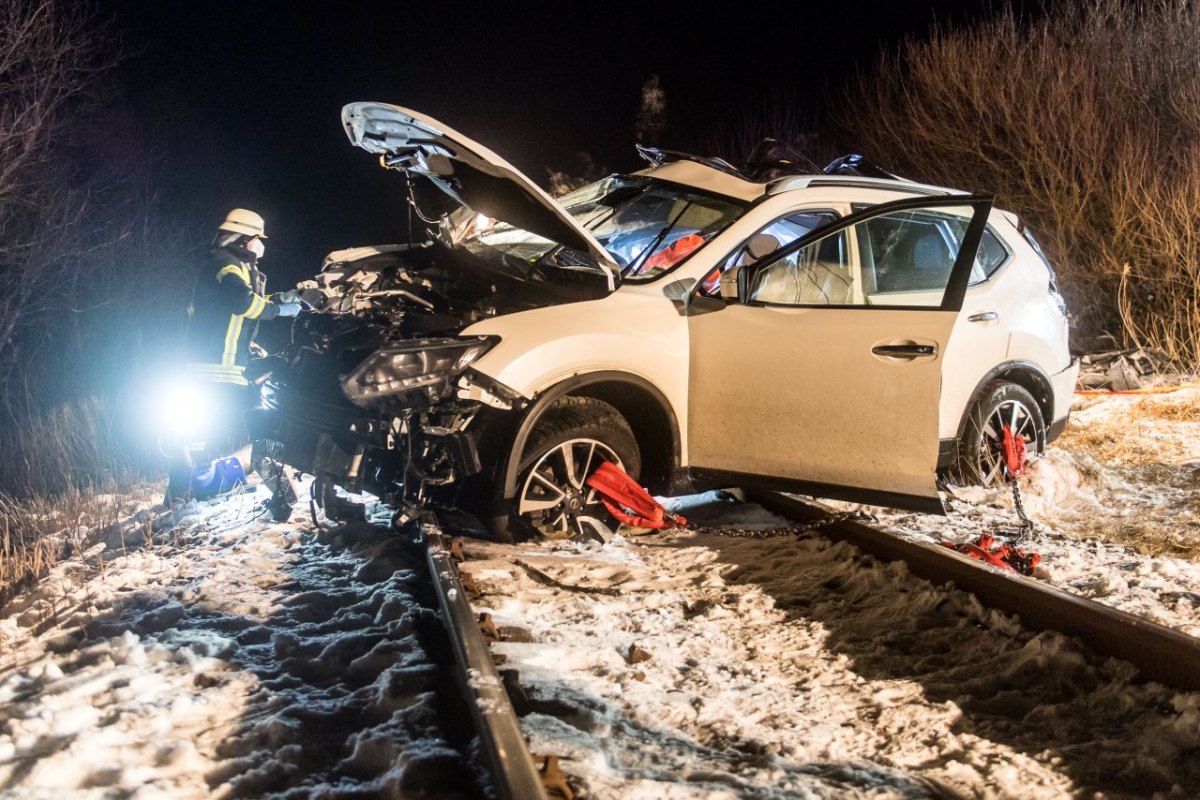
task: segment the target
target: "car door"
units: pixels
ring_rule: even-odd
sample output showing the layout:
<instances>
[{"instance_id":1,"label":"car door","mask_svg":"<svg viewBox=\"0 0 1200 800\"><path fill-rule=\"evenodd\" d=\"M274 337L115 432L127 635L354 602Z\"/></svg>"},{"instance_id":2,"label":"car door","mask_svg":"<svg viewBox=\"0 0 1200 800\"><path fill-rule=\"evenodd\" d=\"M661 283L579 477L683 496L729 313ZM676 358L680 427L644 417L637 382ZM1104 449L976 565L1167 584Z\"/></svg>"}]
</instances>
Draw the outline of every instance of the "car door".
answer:
<instances>
[{"instance_id":1,"label":"car door","mask_svg":"<svg viewBox=\"0 0 1200 800\"><path fill-rule=\"evenodd\" d=\"M721 281L726 304L714 312L711 298L697 296L689 308L690 365L688 424L689 462L695 476L788 487L818 495L933 511L940 509L934 476L938 449L938 411L944 351L959 312L991 203L989 197L917 197L875 206L817 230L747 268L732 268Z\"/></svg>"}]
</instances>

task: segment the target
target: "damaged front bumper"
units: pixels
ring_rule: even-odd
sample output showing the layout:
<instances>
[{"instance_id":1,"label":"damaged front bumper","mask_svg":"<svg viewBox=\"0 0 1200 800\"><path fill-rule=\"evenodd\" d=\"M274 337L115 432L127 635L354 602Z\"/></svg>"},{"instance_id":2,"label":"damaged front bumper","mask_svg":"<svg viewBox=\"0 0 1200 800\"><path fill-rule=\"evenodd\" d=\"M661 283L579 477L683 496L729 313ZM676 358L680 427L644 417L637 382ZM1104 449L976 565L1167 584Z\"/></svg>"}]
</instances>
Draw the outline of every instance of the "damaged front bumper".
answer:
<instances>
[{"instance_id":1,"label":"damaged front bumper","mask_svg":"<svg viewBox=\"0 0 1200 800\"><path fill-rule=\"evenodd\" d=\"M263 386L260 412L266 416L255 435L279 442L279 458L290 466L318 477L318 483L338 486L350 492L368 491L391 503L422 499L444 486L451 492L473 477L480 476L496 454L490 453L524 402L518 394L478 373L470 372L459 376L453 395L433 404L393 405L386 411L356 406L347 400L322 401L280 382L267 381Z\"/></svg>"}]
</instances>

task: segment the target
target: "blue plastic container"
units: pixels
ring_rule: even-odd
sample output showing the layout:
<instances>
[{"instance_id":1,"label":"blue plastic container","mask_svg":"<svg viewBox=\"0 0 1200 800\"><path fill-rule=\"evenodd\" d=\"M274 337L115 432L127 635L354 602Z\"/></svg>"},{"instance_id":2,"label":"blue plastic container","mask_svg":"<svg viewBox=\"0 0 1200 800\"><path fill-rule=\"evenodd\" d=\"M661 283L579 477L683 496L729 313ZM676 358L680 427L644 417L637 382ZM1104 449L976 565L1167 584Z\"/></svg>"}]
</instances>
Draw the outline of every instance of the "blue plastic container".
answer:
<instances>
[{"instance_id":1,"label":"blue plastic container","mask_svg":"<svg viewBox=\"0 0 1200 800\"><path fill-rule=\"evenodd\" d=\"M213 460L208 466L198 466L192 469L191 484L193 496L200 499L227 492L238 486L246 484L246 475L240 462L235 456Z\"/></svg>"}]
</instances>

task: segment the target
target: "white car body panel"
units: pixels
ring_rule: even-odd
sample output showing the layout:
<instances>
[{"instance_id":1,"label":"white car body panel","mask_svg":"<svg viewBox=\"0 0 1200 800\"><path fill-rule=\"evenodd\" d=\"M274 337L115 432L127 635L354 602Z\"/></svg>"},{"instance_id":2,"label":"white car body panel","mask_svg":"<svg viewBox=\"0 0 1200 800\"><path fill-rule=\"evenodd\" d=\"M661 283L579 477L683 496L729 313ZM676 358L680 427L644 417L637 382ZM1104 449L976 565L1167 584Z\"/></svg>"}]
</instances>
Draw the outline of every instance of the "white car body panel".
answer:
<instances>
[{"instance_id":1,"label":"white car body panel","mask_svg":"<svg viewBox=\"0 0 1200 800\"><path fill-rule=\"evenodd\" d=\"M687 394L688 348L687 321L663 295L660 284L622 286L616 293L600 300L545 307L480 321L463 330L463 336L499 336L500 342L471 366L526 398L533 399L560 382L577 375L613 370L637 376L657 388L668 400L683 433L687 430ZM686 436L681 444L686 455Z\"/></svg>"},{"instance_id":2,"label":"white car body panel","mask_svg":"<svg viewBox=\"0 0 1200 800\"><path fill-rule=\"evenodd\" d=\"M957 314L935 310L895 310L732 305L721 311L692 318L691 429L691 463L696 466L915 496L935 497L934 470L938 453L936 408L944 347ZM901 340L936 346L936 356L908 361L872 356L872 345Z\"/></svg>"}]
</instances>

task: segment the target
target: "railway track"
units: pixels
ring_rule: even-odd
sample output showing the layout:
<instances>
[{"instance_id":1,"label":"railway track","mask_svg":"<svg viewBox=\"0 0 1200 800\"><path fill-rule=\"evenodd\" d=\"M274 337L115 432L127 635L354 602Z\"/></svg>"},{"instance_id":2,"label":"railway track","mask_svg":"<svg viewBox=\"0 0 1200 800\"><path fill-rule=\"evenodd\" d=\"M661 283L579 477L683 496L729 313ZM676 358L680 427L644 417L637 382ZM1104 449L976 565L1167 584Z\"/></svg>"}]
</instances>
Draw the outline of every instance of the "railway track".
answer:
<instances>
[{"instance_id":1,"label":"railway track","mask_svg":"<svg viewBox=\"0 0 1200 800\"><path fill-rule=\"evenodd\" d=\"M433 514L425 512L420 519L420 535L426 549L426 558L435 587L444 622L455 654L458 682L467 699L482 751L487 759L496 795L503 800L545 800L549 797L544 786L543 777L528 749L513 707L463 587L447 536Z\"/></svg>"},{"instance_id":2,"label":"railway track","mask_svg":"<svg viewBox=\"0 0 1200 800\"><path fill-rule=\"evenodd\" d=\"M1200 641L1140 618L1023 577L1003 573L946 548L909 541L862 522L836 517L817 507L779 493L749 491L745 498L803 526L819 526L822 536L849 543L883 562L903 561L910 572L939 586L948 583L973 594L985 605L1018 617L1025 626L1034 630L1054 630L1082 640L1095 651L1134 664L1142 678L1182 690L1200 690ZM433 513L425 513L420 520L421 537L457 662L459 686L465 694L498 797L526 800L570 795L567 787L548 794L546 777L530 753L517 716L462 583L451 545L454 531L444 531Z\"/></svg>"},{"instance_id":3,"label":"railway track","mask_svg":"<svg viewBox=\"0 0 1200 800\"><path fill-rule=\"evenodd\" d=\"M801 524L821 524L821 534L835 540L845 541L883 561L903 561L911 572L938 585L951 582L959 589L972 593L985 605L1019 617L1024 625L1035 630L1054 630L1083 640L1095 651L1127 661L1137 667L1141 676L1181 690L1200 691L1200 641L1142 618L1015 574L1005 573L943 547L909 541L853 519L833 519L828 512L777 492L749 491L746 498Z\"/></svg>"}]
</instances>

